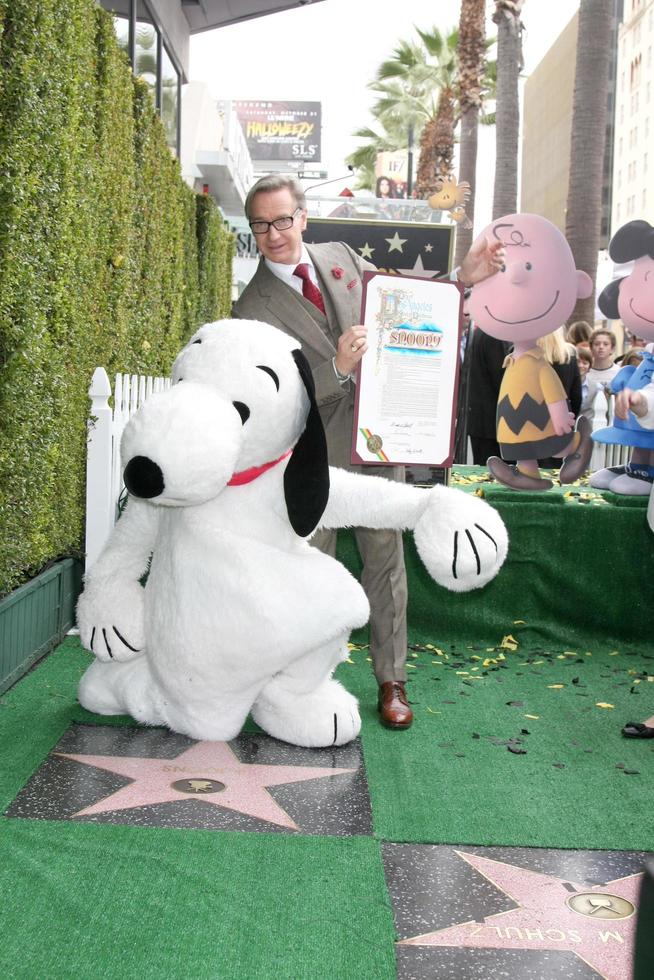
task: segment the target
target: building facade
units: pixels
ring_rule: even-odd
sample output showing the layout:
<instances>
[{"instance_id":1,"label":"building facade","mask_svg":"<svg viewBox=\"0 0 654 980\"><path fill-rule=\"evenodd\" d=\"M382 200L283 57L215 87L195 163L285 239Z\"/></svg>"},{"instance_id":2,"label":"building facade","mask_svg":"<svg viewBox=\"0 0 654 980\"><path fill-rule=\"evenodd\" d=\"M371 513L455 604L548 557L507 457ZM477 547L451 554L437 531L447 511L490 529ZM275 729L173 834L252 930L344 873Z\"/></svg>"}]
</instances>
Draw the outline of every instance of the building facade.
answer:
<instances>
[{"instance_id":1,"label":"building facade","mask_svg":"<svg viewBox=\"0 0 654 980\"><path fill-rule=\"evenodd\" d=\"M617 88L615 130L615 151L613 175L613 198L612 221L614 231L628 220L641 219L654 223L654 190L651 186L651 168L654 162L654 0L625 0L624 19L620 27L618 39Z\"/></svg>"},{"instance_id":2,"label":"building facade","mask_svg":"<svg viewBox=\"0 0 654 980\"><path fill-rule=\"evenodd\" d=\"M570 167L570 152L579 14L575 14L525 83L524 93L520 207L522 211L541 214L565 233L567 199ZM616 0L613 21L612 57L609 69L608 112L604 160L603 205L601 232L601 247L606 249L611 231L611 212L613 188L613 174L616 73L616 52L618 31L623 11L623 0Z\"/></svg>"}]
</instances>

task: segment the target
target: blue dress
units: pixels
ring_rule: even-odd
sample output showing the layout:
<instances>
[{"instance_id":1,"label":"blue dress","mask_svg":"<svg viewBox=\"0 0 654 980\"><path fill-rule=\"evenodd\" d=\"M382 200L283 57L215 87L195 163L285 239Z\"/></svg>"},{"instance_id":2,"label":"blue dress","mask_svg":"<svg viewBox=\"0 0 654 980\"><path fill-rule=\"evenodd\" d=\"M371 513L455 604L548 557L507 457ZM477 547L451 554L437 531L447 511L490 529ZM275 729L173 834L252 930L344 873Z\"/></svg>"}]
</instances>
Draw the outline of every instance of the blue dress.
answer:
<instances>
[{"instance_id":1,"label":"blue dress","mask_svg":"<svg viewBox=\"0 0 654 980\"><path fill-rule=\"evenodd\" d=\"M600 443L625 445L654 451L654 429L647 430L642 427L633 413L629 412L626 421L615 417L612 425L592 432L592 439ZM651 383L654 375L654 353L644 351L641 363L636 367L630 365L622 368L612 381L610 385L611 391L615 394L628 387L634 390L638 390Z\"/></svg>"}]
</instances>

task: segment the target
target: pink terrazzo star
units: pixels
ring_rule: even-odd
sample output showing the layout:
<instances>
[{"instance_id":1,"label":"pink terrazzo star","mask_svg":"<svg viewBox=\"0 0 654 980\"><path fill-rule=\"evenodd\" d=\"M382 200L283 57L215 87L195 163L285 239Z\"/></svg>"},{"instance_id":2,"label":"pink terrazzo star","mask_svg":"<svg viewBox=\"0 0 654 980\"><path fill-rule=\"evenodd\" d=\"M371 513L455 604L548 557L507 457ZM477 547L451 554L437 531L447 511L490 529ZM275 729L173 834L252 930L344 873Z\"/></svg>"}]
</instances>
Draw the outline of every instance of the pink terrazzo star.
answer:
<instances>
[{"instance_id":1,"label":"pink terrazzo star","mask_svg":"<svg viewBox=\"0 0 654 980\"><path fill-rule=\"evenodd\" d=\"M333 776L356 771L349 769L250 764L242 764L226 742L200 742L173 759L54 753L59 756L129 777L133 782L94 804L77 812L73 816L84 816L191 798L197 799L206 804L242 813L295 830L301 829L274 800L265 788L274 786ZM188 783L188 789L181 788Z\"/></svg>"},{"instance_id":2,"label":"pink terrazzo star","mask_svg":"<svg viewBox=\"0 0 654 980\"><path fill-rule=\"evenodd\" d=\"M636 924L636 906L642 877L641 873L614 880L600 886L587 886L521 868L473 854L456 852L467 862L517 903L516 909L486 917L480 922L471 921L403 940L398 945L452 946L529 950L561 950L573 952L606 980L630 980ZM571 901L583 911L576 911L570 906ZM565 887L566 883L575 887L576 893Z\"/></svg>"}]
</instances>

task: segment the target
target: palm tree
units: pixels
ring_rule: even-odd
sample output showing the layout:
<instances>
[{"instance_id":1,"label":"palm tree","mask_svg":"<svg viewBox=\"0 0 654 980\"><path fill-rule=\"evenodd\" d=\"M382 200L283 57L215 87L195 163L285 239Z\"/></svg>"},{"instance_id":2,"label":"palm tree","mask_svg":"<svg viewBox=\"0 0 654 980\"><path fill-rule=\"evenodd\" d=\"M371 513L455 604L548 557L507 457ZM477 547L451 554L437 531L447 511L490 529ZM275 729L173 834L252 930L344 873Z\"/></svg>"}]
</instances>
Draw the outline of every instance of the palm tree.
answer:
<instances>
[{"instance_id":1,"label":"palm tree","mask_svg":"<svg viewBox=\"0 0 654 980\"><path fill-rule=\"evenodd\" d=\"M458 77L457 84L458 100L461 117L459 155L459 183L466 181L472 189L466 210L471 223L469 227L457 226L456 237L455 266L460 265L472 242L472 223L474 215L474 204L479 118L482 105L484 85L483 77L486 71L485 54L486 47L485 34L485 0L462 0L460 12L458 51Z\"/></svg>"},{"instance_id":2,"label":"palm tree","mask_svg":"<svg viewBox=\"0 0 654 980\"><path fill-rule=\"evenodd\" d=\"M606 131L610 52L610 45L614 0L581 0L579 13L571 144L571 151L566 220L566 237L571 247L577 268L588 273L595 284L601 227L602 199L602 177ZM590 298L577 301L571 320L582 319L594 323L594 291Z\"/></svg>"},{"instance_id":3,"label":"palm tree","mask_svg":"<svg viewBox=\"0 0 654 980\"><path fill-rule=\"evenodd\" d=\"M495 0L493 19L498 27L496 129L496 155L493 212L493 219L517 211L517 182L518 160L519 118L518 78L523 66L522 53L522 34L523 26L520 15L524 0Z\"/></svg>"},{"instance_id":4,"label":"palm tree","mask_svg":"<svg viewBox=\"0 0 654 980\"><path fill-rule=\"evenodd\" d=\"M347 156L345 163L353 165L356 172L355 189L364 189L373 190L376 182L375 166L378 154L382 152L400 150L406 148L407 132L403 122L396 122L383 116L376 103L371 110L374 120L373 125L377 128L363 127L355 131L354 136L365 141Z\"/></svg>"},{"instance_id":5,"label":"palm tree","mask_svg":"<svg viewBox=\"0 0 654 980\"><path fill-rule=\"evenodd\" d=\"M454 88L457 63L458 31L444 35L435 27L429 32L416 29L422 43L400 41L391 58L384 61L378 70L376 80L369 86L380 95L376 105L381 119L391 126L403 125L408 136L410 127L419 139L420 154L415 187L416 196L426 198L433 192L437 176L451 172L454 143L454 130L457 119L457 112Z\"/></svg>"}]
</instances>

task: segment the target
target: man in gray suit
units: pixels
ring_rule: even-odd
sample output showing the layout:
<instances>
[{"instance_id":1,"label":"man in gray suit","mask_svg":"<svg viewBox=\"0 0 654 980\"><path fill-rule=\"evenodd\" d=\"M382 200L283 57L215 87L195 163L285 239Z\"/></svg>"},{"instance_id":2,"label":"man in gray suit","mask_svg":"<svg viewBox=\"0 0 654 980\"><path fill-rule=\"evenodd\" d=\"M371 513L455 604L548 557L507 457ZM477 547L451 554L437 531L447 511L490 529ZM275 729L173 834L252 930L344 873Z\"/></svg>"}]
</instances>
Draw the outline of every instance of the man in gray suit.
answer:
<instances>
[{"instance_id":1,"label":"man in gray suit","mask_svg":"<svg viewBox=\"0 0 654 980\"><path fill-rule=\"evenodd\" d=\"M377 271L344 243L332 243L308 246L301 239L307 223L306 203L302 185L293 176L276 174L261 178L249 191L244 209L262 256L256 273L235 306L234 316L271 323L299 341L312 369L318 405L326 434L330 465L396 480L404 480L403 467L354 466L350 460L355 388L352 375L367 349L366 328L360 323L363 271ZM407 635L406 618L407 588L401 532L355 528L354 532L363 563L362 584L370 603L370 651L379 688L378 706L382 723L390 728L406 729L414 720L405 692ZM500 243L487 244L474 245L458 271L460 280L470 285L497 271L504 257ZM311 542L333 556L336 548L336 531L318 531Z\"/></svg>"}]
</instances>

